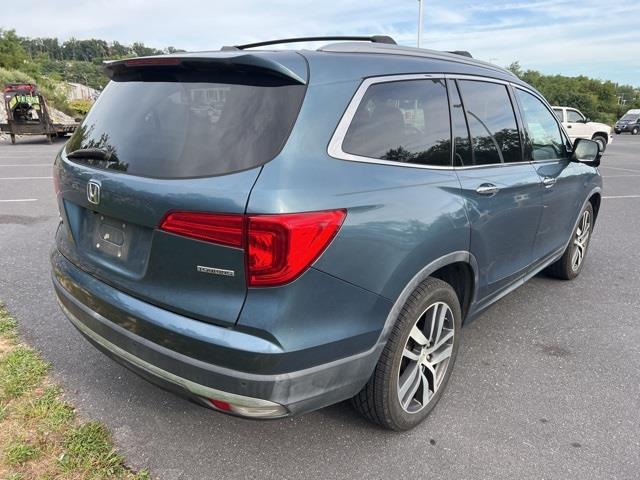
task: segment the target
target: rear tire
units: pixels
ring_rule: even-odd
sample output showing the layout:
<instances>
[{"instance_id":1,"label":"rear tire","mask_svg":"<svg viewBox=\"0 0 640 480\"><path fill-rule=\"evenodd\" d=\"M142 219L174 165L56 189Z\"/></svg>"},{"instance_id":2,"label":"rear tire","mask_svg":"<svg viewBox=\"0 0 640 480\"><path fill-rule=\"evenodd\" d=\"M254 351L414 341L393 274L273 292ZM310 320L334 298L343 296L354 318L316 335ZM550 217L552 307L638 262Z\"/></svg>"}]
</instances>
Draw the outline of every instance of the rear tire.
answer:
<instances>
[{"instance_id":1,"label":"rear tire","mask_svg":"<svg viewBox=\"0 0 640 480\"><path fill-rule=\"evenodd\" d=\"M605 152L607 145L608 139L601 135L594 135L593 139L598 145L600 152L603 153Z\"/></svg>"},{"instance_id":2,"label":"rear tire","mask_svg":"<svg viewBox=\"0 0 640 480\"><path fill-rule=\"evenodd\" d=\"M450 377L458 351L461 325L461 309L454 289L444 281L429 277L415 289L400 312L374 372L366 385L351 401L356 409L369 420L385 428L398 431L409 430L423 421L439 400Z\"/></svg>"},{"instance_id":3,"label":"rear tire","mask_svg":"<svg viewBox=\"0 0 640 480\"><path fill-rule=\"evenodd\" d=\"M552 276L561 279L568 280L572 280L577 277L582 270L587 253L594 222L593 208L591 202L587 202L587 204L581 213L577 225L572 234L570 242L562 257L557 261L547 268L547 272Z\"/></svg>"}]
</instances>

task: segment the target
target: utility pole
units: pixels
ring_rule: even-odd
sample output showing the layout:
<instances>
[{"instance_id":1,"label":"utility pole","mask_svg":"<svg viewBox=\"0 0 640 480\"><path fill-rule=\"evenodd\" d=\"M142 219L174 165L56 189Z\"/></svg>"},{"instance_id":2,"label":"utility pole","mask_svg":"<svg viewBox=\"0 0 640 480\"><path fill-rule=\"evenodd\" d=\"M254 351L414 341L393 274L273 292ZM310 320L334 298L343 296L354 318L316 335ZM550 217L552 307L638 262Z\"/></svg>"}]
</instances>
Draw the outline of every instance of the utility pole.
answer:
<instances>
[{"instance_id":1,"label":"utility pole","mask_svg":"<svg viewBox=\"0 0 640 480\"><path fill-rule=\"evenodd\" d=\"M421 44L422 29L423 9L423 0L418 0L419 5L418 20L418 30L417 43L417 47L420 48Z\"/></svg>"}]
</instances>

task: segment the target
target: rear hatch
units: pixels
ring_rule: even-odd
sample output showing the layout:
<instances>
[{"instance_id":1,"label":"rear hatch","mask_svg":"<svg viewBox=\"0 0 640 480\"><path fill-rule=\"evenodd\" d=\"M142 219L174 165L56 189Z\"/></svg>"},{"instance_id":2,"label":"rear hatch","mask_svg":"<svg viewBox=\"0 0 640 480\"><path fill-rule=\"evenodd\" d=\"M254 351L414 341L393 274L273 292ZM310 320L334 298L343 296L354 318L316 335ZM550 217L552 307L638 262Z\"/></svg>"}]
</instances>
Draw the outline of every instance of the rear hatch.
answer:
<instances>
[{"instance_id":1,"label":"rear hatch","mask_svg":"<svg viewBox=\"0 0 640 480\"><path fill-rule=\"evenodd\" d=\"M113 62L106 68L112 80L56 160L54 171L58 200L63 223L57 234L57 246L60 252L76 266L118 289L144 300L184 315L221 325L234 325L246 296L245 259L241 245L223 241L215 244L181 233L180 212L243 214L252 188L263 164L274 158L282 148L294 124L305 93L306 63L300 55L292 52L221 52L213 54L156 57ZM171 232L159 228L173 211Z\"/></svg>"}]
</instances>

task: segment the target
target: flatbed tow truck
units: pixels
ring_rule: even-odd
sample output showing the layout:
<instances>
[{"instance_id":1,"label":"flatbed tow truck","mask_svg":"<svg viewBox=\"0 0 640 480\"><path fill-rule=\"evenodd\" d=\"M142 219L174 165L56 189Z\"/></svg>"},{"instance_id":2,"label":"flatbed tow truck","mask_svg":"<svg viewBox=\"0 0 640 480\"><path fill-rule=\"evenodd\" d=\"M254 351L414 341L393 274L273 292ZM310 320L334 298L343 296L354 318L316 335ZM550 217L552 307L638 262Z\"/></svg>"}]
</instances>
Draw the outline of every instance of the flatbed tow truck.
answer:
<instances>
[{"instance_id":1,"label":"flatbed tow truck","mask_svg":"<svg viewBox=\"0 0 640 480\"><path fill-rule=\"evenodd\" d=\"M78 122L57 123L52 119L44 97L40 94L36 85L32 84L7 84L3 90L4 107L6 112L6 123L0 123L0 132L9 133L12 145L16 143L16 135L45 135L50 143L58 136L64 136L74 132L78 126Z\"/></svg>"}]
</instances>

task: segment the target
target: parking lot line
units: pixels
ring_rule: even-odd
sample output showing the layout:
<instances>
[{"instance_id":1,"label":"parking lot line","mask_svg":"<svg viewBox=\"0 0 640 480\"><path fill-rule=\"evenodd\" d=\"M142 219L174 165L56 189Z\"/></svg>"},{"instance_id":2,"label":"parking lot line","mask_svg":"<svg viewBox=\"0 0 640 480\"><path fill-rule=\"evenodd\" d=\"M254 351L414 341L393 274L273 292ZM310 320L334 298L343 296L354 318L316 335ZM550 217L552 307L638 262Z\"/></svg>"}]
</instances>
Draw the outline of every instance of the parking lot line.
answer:
<instances>
[{"instance_id":1,"label":"parking lot line","mask_svg":"<svg viewBox=\"0 0 640 480\"><path fill-rule=\"evenodd\" d=\"M606 199L619 199L636 198L640 198L640 195L623 195L619 196L604 196L601 198Z\"/></svg>"},{"instance_id":2,"label":"parking lot line","mask_svg":"<svg viewBox=\"0 0 640 480\"><path fill-rule=\"evenodd\" d=\"M37 176L33 177L0 177L0 180L26 180L45 179L51 179L54 177L50 176Z\"/></svg>"},{"instance_id":3,"label":"parking lot line","mask_svg":"<svg viewBox=\"0 0 640 480\"><path fill-rule=\"evenodd\" d=\"M31 153L22 155L14 154L6 155L2 154L3 158L22 159L27 159L37 157L41 157L51 158L53 161L53 156L48 153L38 152L35 152Z\"/></svg>"},{"instance_id":4,"label":"parking lot line","mask_svg":"<svg viewBox=\"0 0 640 480\"><path fill-rule=\"evenodd\" d=\"M0 199L0 203L5 203L24 202L31 202L38 201L38 199L32 198L28 199Z\"/></svg>"},{"instance_id":5,"label":"parking lot line","mask_svg":"<svg viewBox=\"0 0 640 480\"><path fill-rule=\"evenodd\" d=\"M54 164L50 163L41 163L37 164L0 164L0 167L34 167L47 166L51 166Z\"/></svg>"},{"instance_id":6,"label":"parking lot line","mask_svg":"<svg viewBox=\"0 0 640 480\"><path fill-rule=\"evenodd\" d=\"M617 170L638 173L640 174L640 170L629 169L625 168L615 167L605 165L601 165L600 168L604 168Z\"/></svg>"}]
</instances>

